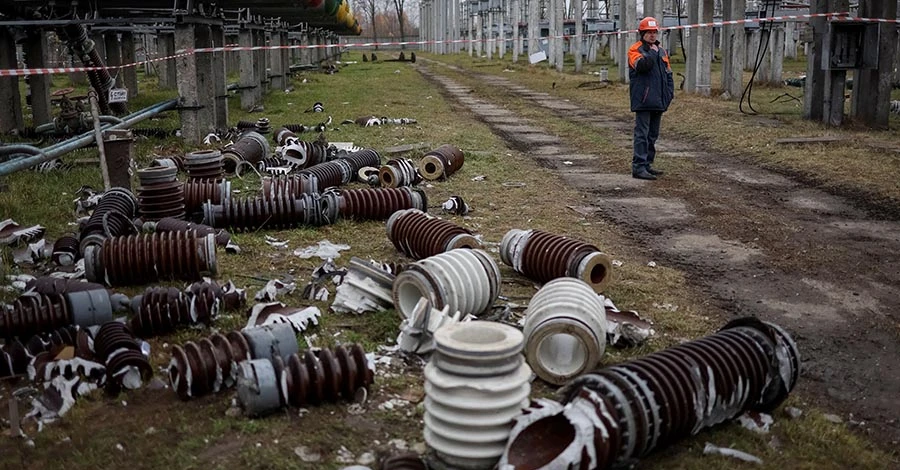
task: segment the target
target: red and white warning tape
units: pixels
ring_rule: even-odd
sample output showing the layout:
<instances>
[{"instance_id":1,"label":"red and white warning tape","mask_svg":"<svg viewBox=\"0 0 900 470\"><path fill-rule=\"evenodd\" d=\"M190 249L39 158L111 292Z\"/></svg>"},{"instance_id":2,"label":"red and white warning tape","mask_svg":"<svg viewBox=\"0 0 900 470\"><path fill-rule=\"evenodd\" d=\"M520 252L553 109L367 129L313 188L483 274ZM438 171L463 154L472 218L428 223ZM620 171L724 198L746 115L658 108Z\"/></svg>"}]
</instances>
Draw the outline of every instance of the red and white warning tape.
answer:
<instances>
[{"instance_id":1,"label":"red and white warning tape","mask_svg":"<svg viewBox=\"0 0 900 470\"><path fill-rule=\"evenodd\" d=\"M57 74L92 71L104 69L115 70L133 67L149 63L186 57L199 53L210 53L288 49L318 49L387 46L446 44L459 44L483 42L497 42L497 39L460 39L441 41L432 40L352 43L305 45L285 45L244 47L232 44L221 47L202 48L182 50L171 56L159 57L122 65L109 65L105 67L68 67L44 68L0 69L0 77ZM793 21L824 17L832 21L874 22L881 23L900 23L898 19L866 18L853 17L844 11L843 13L825 13L756 18L684 25L660 28L662 30L681 30L753 23ZM636 33L637 29L628 31L603 32L588 34L583 37ZM573 38L573 35L543 37L540 39L555 38ZM506 42L512 39L501 39Z\"/></svg>"}]
</instances>

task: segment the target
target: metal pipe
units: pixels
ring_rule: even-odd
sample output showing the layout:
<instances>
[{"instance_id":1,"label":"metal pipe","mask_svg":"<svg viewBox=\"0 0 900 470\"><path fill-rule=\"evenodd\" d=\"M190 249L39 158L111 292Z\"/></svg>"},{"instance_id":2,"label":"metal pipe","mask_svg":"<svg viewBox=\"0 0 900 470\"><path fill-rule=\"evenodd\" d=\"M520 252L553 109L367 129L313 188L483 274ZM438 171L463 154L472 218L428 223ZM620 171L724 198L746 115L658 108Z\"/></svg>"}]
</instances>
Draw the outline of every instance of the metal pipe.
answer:
<instances>
[{"instance_id":1,"label":"metal pipe","mask_svg":"<svg viewBox=\"0 0 900 470\"><path fill-rule=\"evenodd\" d=\"M9 144L7 145L0 146L0 155L5 155L19 153L26 153L32 155L38 154L42 154L43 150L37 147L31 145L19 144Z\"/></svg>"},{"instance_id":2,"label":"metal pipe","mask_svg":"<svg viewBox=\"0 0 900 470\"><path fill-rule=\"evenodd\" d=\"M90 131L81 135L45 148L40 155L14 159L9 161L0 163L0 176L4 176L39 164L56 158L69 152L88 145L95 141L94 132ZM146 108L123 118L121 123L114 124L101 128L103 130L129 128L135 124L160 113L176 108L179 99L171 99Z\"/></svg>"}]
</instances>

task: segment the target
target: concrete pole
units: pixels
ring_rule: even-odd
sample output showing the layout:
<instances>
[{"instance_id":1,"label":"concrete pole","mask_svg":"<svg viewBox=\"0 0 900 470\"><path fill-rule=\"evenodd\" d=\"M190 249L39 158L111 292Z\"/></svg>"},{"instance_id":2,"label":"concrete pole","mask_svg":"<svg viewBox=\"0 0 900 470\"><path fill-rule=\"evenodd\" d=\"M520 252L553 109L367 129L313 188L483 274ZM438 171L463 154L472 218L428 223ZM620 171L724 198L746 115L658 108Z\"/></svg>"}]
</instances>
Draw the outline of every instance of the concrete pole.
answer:
<instances>
[{"instance_id":1,"label":"concrete pole","mask_svg":"<svg viewBox=\"0 0 900 470\"><path fill-rule=\"evenodd\" d=\"M617 49L617 58L619 78L623 83L629 83L627 54L631 45L639 39L637 33L625 33L616 35ZM636 4L636 0L620 0L620 30L636 30L639 23L637 16Z\"/></svg>"},{"instance_id":2,"label":"concrete pole","mask_svg":"<svg viewBox=\"0 0 900 470\"><path fill-rule=\"evenodd\" d=\"M500 8L498 22L498 40L497 44L498 48L498 59L503 60L506 50L506 26L507 10L509 6L509 2L502 0L500 0L501 7Z\"/></svg>"},{"instance_id":3,"label":"concrete pole","mask_svg":"<svg viewBox=\"0 0 900 470\"><path fill-rule=\"evenodd\" d=\"M258 103L255 90L260 85L254 81L256 76L253 51L241 50L239 54L240 68L239 81L241 108L246 111L254 107ZM253 47L253 30L242 28L239 32L238 42L240 47L245 48Z\"/></svg>"},{"instance_id":4,"label":"concrete pole","mask_svg":"<svg viewBox=\"0 0 900 470\"><path fill-rule=\"evenodd\" d=\"M796 36L799 31L797 26L797 22L790 21L785 23L784 24L784 58L793 60L797 59L797 50L798 42Z\"/></svg>"},{"instance_id":5,"label":"concrete pole","mask_svg":"<svg viewBox=\"0 0 900 470\"><path fill-rule=\"evenodd\" d=\"M212 93L215 110L213 124L215 128L224 130L228 128L228 98L226 72L226 63L227 61L225 52L209 53L212 78L213 93ZM224 47L226 39L224 33L224 29L222 25L210 25L211 42L213 47Z\"/></svg>"},{"instance_id":6,"label":"concrete pole","mask_svg":"<svg viewBox=\"0 0 900 470\"><path fill-rule=\"evenodd\" d=\"M746 57L744 24L726 25L723 28L722 51L722 87L727 98L732 99L739 98L743 92L743 79L744 61ZM744 18L745 0L724 0L723 9L723 20L730 21Z\"/></svg>"},{"instance_id":7,"label":"concrete pole","mask_svg":"<svg viewBox=\"0 0 900 470\"><path fill-rule=\"evenodd\" d=\"M557 34L556 27L556 15L557 13L556 2L560 0L545 0L546 10L546 16L548 20L548 28L547 49L548 63L551 67L555 67L556 61L556 55L555 38Z\"/></svg>"},{"instance_id":8,"label":"concrete pole","mask_svg":"<svg viewBox=\"0 0 900 470\"><path fill-rule=\"evenodd\" d=\"M769 49L767 53L768 63L768 73L766 77L768 83L774 85L782 85L785 39L785 31L783 23L773 25L770 36L770 42Z\"/></svg>"},{"instance_id":9,"label":"concrete pole","mask_svg":"<svg viewBox=\"0 0 900 470\"><path fill-rule=\"evenodd\" d=\"M891 80L894 55L897 49L898 35L897 25L889 23L879 23L880 33L878 43L863 45L867 48L878 47L878 58L877 69L854 70L854 82L851 101L851 114L861 122L871 127L881 129L888 129L890 116L890 105L892 88ZM859 16L873 18L896 19L898 10L896 2L890 1L884 2L869 0L861 0L859 6Z\"/></svg>"},{"instance_id":10,"label":"concrete pole","mask_svg":"<svg viewBox=\"0 0 900 470\"><path fill-rule=\"evenodd\" d=\"M123 64L132 64L136 62L135 38L133 32L127 31L122 33L121 38L121 58ZM120 74L123 78L124 87L128 89L129 98L138 96L137 66L132 66L126 68L120 69Z\"/></svg>"},{"instance_id":11,"label":"concrete pole","mask_svg":"<svg viewBox=\"0 0 900 470\"><path fill-rule=\"evenodd\" d=\"M827 22L825 18L817 17L809 19L812 30L812 40L809 50L804 95L804 118L823 122L832 126L840 126L843 122L844 110L844 91L846 79L846 70L822 70L822 55L824 51L824 42L827 38ZM846 11L849 6L849 0L812 0L810 4L810 14L837 11Z\"/></svg>"},{"instance_id":12,"label":"concrete pole","mask_svg":"<svg viewBox=\"0 0 900 470\"><path fill-rule=\"evenodd\" d=\"M265 94L268 90L269 81L266 63L266 50L257 50L254 56L254 68L257 73L257 77L256 79L259 86L256 90L257 96L257 102L261 103ZM262 27L258 27L255 31L254 44L257 46L266 46L266 32Z\"/></svg>"},{"instance_id":13,"label":"concrete pole","mask_svg":"<svg viewBox=\"0 0 900 470\"><path fill-rule=\"evenodd\" d=\"M703 95L710 95L710 72L712 53L712 29L707 27L688 30L690 34L688 41L685 88L686 91ZM713 0L701 0L688 5L689 11L688 20L690 24L712 22L713 12Z\"/></svg>"},{"instance_id":14,"label":"concrete pole","mask_svg":"<svg viewBox=\"0 0 900 470\"><path fill-rule=\"evenodd\" d=\"M268 53L269 63L271 70L271 85L276 90L284 90L286 86L284 63L282 56L283 49L271 49L267 51ZM283 39L284 37L280 30L274 30L271 35L271 46L280 46L284 45Z\"/></svg>"},{"instance_id":15,"label":"concrete pole","mask_svg":"<svg viewBox=\"0 0 900 470\"><path fill-rule=\"evenodd\" d=\"M305 65L311 64L311 58L310 60L311 51L308 47L310 44L310 36L308 31L301 34L300 40L301 46L305 46L299 50L300 64Z\"/></svg>"},{"instance_id":16,"label":"concrete pole","mask_svg":"<svg viewBox=\"0 0 900 470\"><path fill-rule=\"evenodd\" d=\"M0 114L0 133L7 133L15 129L24 128L24 119L19 88L19 76L0 77L0 109L4 110ZM0 69L14 69L18 68L16 57L16 46L12 28L0 28Z\"/></svg>"},{"instance_id":17,"label":"concrete pole","mask_svg":"<svg viewBox=\"0 0 900 470\"><path fill-rule=\"evenodd\" d=\"M472 40L473 38L475 20L474 22L474 16L470 10L467 16L467 37L468 41L467 43L468 53L470 57L474 57L474 45Z\"/></svg>"},{"instance_id":18,"label":"concrete pole","mask_svg":"<svg viewBox=\"0 0 900 470\"><path fill-rule=\"evenodd\" d=\"M650 16L654 17L662 25L664 18L664 0L644 0L643 17ZM662 47L669 49L669 42L666 34L658 34ZM729 0L723 0L726 4Z\"/></svg>"},{"instance_id":19,"label":"concrete pole","mask_svg":"<svg viewBox=\"0 0 900 470\"><path fill-rule=\"evenodd\" d=\"M486 43L486 53L488 61L491 61L493 58L493 54L495 46L493 31L494 16L494 12L492 11L488 11L488 15L486 27L487 42Z\"/></svg>"},{"instance_id":20,"label":"concrete pole","mask_svg":"<svg viewBox=\"0 0 900 470\"><path fill-rule=\"evenodd\" d=\"M540 22L540 0L528 0L528 29L527 33L528 37L528 54L530 55L538 52L539 48L538 43L540 34L540 30L539 26Z\"/></svg>"},{"instance_id":21,"label":"concrete pole","mask_svg":"<svg viewBox=\"0 0 900 470\"><path fill-rule=\"evenodd\" d=\"M89 33L91 38L94 42L95 47L93 47L103 61L108 64L106 52L106 44L103 33L97 31L93 31Z\"/></svg>"},{"instance_id":22,"label":"concrete pole","mask_svg":"<svg viewBox=\"0 0 900 470\"><path fill-rule=\"evenodd\" d=\"M117 33L112 32L108 32L103 35L105 44L106 56L106 65L111 66L117 66L122 64L122 47ZM109 71L115 80L115 88L121 88L125 87L125 83L123 69L113 69Z\"/></svg>"},{"instance_id":23,"label":"concrete pole","mask_svg":"<svg viewBox=\"0 0 900 470\"><path fill-rule=\"evenodd\" d=\"M199 144L206 135L215 130L214 122L215 108L214 85L211 54L189 54L175 60L178 71L177 83L181 107L180 112L182 137L190 144ZM177 50L185 50L212 46L210 30L208 26L185 22L176 22L175 27L175 41Z\"/></svg>"},{"instance_id":24,"label":"concrete pole","mask_svg":"<svg viewBox=\"0 0 900 470\"><path fill-rule=\"evenodd\" d=\"M460 38L460 0L451 0L452 13L451 24L451 39L454 41L458 41ZM460 52L460 42L452 42L451 47L450 45L452 53L456 54Z\"/></svg>"},{"instance_id":25,"label":"concrete pole","mask_svg":"<svg viewBox=\"0 0 900 470\"><path fill-rule=\"evenodd\" d=\"M582 32L583 26L582 0L572 0L574 5L575 30L573 54L574 52L575 73L582 73L582 44L584 37Z\"/></svg>"},{"instance_id":26,"label":"concrete pole","mask_svg":"<svg viewBox=\"0 0 900 470\"><path fill-rule=\"evenodd\" d=\"M32 114L32 122L34 126L50 122L52 118L50 95L51 75L30 75L28 81ZM33 29L28 32L24 46L26 68L41 68L48 67L48 45L46 32L41 29Z\"/></svg>"},{"instance_id":27,"label":"concrete pole","mask_svg":"<svg viewBox=\"0 0 900 470\"><path fill-rule=\"evenodd\" d=\"M564 26L565 10L565 0L556 0L556 24L557 36L555 57L556 61L556 69L559 73L563 71L564 63L564 50L565 40L563 36L565 32Z\"/></svg>"},{"instance_id":28,"label":"concrete pole","mask_svg":"<svg viewBox=\"0 0 900 470\"><path fill-rule=\"evenodd\" d=\"M177 87L177 72L175 59L169 59L160 62L159 82L158 86L162 89L171 89ZM175 53L175 37L174 33L163 33L158 36L161 53L166 57L172 57Z\"/></svg>"},{"instance_id":29,"label":"concrete pole","mask_svg":"<svg viewBox=\"0 0 900 470\"><path fill-rule=\"evenodd\" d=\"M512 24L513 30L512 34L513 38L513 43L512 62L517 64L521 51L521 40L519 30L519 25L521 18L520 4L519 0L512 0Z\"/></svg>"},{"instance_id":30,"label":"concrete pole","mask_svg":"<svg viewBox=\"0 0 900 470\"><path fill-rule=\"evenodd\" d=\"M744 71L753 71L759 58L758 55L761 51L760 47L762 34L760 29L755 29L746 32L746 53Z\"/></svg>"}]
</instances>

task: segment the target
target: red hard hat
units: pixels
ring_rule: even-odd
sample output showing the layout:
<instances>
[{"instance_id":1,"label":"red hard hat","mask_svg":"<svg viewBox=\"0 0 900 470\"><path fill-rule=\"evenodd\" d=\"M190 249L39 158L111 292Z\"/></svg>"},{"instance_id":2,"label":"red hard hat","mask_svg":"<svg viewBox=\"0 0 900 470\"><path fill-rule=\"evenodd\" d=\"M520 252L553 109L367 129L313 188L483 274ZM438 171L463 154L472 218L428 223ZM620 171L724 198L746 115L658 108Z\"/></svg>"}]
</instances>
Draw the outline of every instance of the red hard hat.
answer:
<instances>
[{"instance_id":1,"label":"red hard hat","mask_svg":"<svg viewBox=\"0 0 900 470\"><path fill-rule=\"evenodd\" d=\"M638 31L659 31L659 26L657 20L653 17L644 17L640 22L638 29Z\"/></svg>"}]
</instances>

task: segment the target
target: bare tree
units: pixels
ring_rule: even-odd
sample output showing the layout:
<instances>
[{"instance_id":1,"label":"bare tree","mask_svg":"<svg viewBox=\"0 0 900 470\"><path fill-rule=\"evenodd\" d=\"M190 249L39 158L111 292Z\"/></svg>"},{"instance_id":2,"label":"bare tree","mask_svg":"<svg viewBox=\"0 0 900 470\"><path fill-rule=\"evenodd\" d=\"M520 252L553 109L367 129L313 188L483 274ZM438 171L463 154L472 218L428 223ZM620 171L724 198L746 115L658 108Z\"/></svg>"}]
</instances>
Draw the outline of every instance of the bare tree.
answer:
<instances>
[{"instance_id":1,"label":"bare tree","mask_svg":"<svg viewBox=\"0 0 900 470\"><path fill-rule=\"evenodd\" d=\"M377 43L377 28L378 4L378 0L356 0L356 11L362 11L368 24L366 26L371 29L371 37L373 43ZM377 45L375 47L377 50Z\"/></svg>"},{"instance_id":2,"label":"bare tree","mask_svg":"<svg viewBox=\"0 0 900 470\"><path fill-rule=\"evenodd\" d=\"M393 5L396 13L398 23L399 23L400 40L401 42L405 41L405 22L406 20L404 12L404 7L406 0L392 0ZM407 47L403 44L400 49L404 49Z\"/></svg>"}]
</instances>

